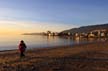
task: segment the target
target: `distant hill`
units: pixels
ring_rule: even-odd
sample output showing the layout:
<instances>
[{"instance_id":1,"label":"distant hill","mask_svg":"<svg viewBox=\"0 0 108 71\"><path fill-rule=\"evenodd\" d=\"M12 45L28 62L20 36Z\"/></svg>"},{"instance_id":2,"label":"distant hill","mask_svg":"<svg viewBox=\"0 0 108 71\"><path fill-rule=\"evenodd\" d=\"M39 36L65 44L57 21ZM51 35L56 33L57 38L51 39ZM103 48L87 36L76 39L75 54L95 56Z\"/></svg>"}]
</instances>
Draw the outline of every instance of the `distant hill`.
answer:
<instances>
[{"instance_id":1,"label":"distant hill","mask_svg":"<svg viewBox=\"0 0 108 71\"><path fill-rule=\"evenodd\" d=\"M87 33L94 30L104 30L102 29L108 30L108 22L107 24L95 25L85 26L77 28L74 28L67 30L62 31L61 33L69 33L67 32L74 33Z\"/></svg>"}]
</instances>

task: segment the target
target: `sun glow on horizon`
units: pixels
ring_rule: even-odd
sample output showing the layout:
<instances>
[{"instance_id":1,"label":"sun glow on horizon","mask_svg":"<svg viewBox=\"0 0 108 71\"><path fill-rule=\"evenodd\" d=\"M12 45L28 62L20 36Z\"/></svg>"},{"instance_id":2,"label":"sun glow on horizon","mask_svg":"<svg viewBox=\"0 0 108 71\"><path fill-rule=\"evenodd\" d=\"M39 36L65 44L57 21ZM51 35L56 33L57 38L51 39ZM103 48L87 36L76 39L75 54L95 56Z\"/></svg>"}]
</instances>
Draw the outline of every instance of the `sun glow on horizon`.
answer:
<instances>
[{"instance_id":1,"label":"sun glow on horizon","mask_svg":"<svg viewBox=\"0 0 108 71\"><path fill-rule=\"evenodd\" d=\"M0 35L5 34L9 34L7 35L12 34L19 34L26 33L41 32L46 32L48 30L55 32L59 32L64 30L67 29L74 27L77 27L75 26L70 25L72 26L64 24L53 23L41 22L32 22L28 21L30 22L26 21L17 21L13 20L15 21L7 20L0 20L0 26L1 24L0 29Z\"/></svg>"}]
</instances>

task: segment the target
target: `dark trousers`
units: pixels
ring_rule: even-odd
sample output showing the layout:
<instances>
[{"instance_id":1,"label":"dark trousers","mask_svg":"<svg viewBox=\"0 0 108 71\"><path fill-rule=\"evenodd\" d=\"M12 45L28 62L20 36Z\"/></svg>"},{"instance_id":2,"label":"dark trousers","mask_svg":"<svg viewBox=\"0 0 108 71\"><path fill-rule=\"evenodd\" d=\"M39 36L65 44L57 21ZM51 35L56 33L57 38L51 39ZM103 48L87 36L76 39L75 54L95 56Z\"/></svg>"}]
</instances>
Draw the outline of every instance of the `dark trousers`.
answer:
<instances>
[{"instance_id":1,"label":"dark trousers","mask_svg":"<svg viewBox=\"0 0 108 71\"><path fill-rule=\"evenodd\" d=\"M20 52L20 57L24 57L25 56L24 52Z\"/></svg>"}]
</instances>

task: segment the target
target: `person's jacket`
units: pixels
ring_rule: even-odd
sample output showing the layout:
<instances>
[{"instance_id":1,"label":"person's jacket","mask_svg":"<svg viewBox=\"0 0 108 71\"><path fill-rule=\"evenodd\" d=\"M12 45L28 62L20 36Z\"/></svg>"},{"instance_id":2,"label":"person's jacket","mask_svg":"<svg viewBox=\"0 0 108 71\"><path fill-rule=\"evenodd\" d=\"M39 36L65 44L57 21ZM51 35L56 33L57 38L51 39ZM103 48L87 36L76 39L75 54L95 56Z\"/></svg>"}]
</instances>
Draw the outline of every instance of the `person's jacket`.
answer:
<instances>
[{"instance_id":1,"label":"person's jacket","mask_svg":"<svg viewBox=\"0 0 108 71\"><path fill-rule=\"evenodd\" d=\"M24 43L20 43L19 46L19 50L22 52L24 52L26 48L26 45Z\"/></svg>"}]
</instances>

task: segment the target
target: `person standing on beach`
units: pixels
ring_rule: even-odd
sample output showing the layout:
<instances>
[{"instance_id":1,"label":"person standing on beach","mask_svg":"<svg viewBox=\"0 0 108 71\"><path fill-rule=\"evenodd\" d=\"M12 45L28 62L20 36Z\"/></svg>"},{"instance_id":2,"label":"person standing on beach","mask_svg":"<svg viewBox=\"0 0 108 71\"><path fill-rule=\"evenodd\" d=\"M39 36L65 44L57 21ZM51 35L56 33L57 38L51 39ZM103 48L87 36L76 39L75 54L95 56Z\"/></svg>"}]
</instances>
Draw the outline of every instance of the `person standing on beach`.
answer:
<instances>
[{"instance_id":1,"label":"person standing on beach","mask_svg":"<svg viewBox=\"0 0 108 71\"><path fill-rule=\"evenodd\" d=\"M26 46L26 45L22 39L19 44L20 57L24 57L26 55L24 53L27 47Z\"/></svg>"}]
</instances>

